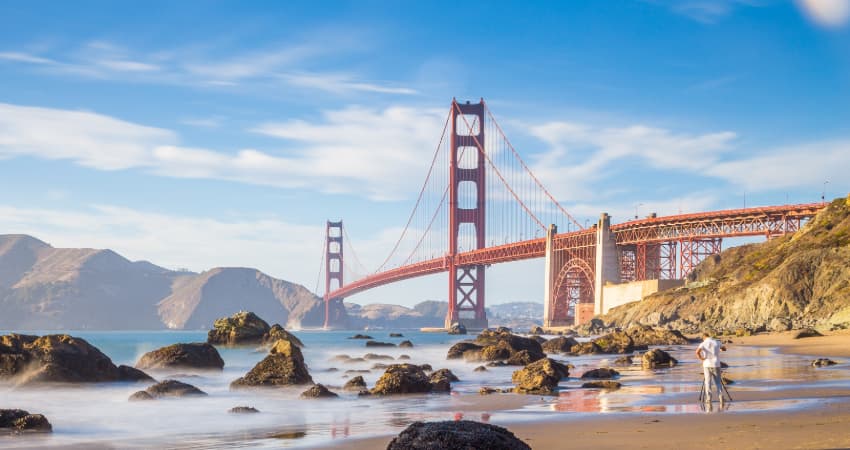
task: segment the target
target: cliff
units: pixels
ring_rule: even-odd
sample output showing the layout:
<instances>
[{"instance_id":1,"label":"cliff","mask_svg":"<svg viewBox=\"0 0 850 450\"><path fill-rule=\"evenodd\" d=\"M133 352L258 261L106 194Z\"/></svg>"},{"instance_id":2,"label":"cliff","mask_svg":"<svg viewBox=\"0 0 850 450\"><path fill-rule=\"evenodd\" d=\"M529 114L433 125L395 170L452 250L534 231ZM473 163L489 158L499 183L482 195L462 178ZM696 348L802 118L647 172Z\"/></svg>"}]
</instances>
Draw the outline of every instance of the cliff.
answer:
<instances>
[{"instance_id":1,"label":"cliff","mask_svg":"<svg viewBox=\"0 0 850 450\"><path fill-rule=\"evenodd\" d=\"M650 296L641 301L612 309L608 314L600 317L607 325L625 327L633 323L666 326L693 333L702 328L733 331L742 328L753 330L782 330L807 327L830 329L850 327L850 219L850 197L833 201L798 232L761 243L731 248L701 263L692 274L684 287Z\"/></svg>"}]
</instances>

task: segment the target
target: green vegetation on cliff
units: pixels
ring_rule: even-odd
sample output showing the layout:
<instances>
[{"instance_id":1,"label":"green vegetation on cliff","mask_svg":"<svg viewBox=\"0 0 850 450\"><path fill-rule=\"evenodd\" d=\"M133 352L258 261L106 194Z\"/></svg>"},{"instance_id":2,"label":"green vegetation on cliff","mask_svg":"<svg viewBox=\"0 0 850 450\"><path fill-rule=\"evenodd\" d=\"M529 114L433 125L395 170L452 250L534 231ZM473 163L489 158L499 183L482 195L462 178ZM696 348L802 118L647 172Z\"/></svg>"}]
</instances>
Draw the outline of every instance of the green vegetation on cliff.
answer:
<instances>
[{"instance_id":1,"label":"green vegetation on cliff","mask_svg":"<svg viewBox=\"0 0 850 450\"><path fill-rule=\"evenodd\" d=\"M731 248L703 262L691 275L685 287L656 294L641 301L615 308L602 318L608 325L625 327L633 323L667 326L691 332L704 328L733 331L741 329L754 330L766 329L774 331L808 327L826 329L850 327L850 219L850 197L834 200L798 232L761 243Z\"/></svg>"}]
</instances>

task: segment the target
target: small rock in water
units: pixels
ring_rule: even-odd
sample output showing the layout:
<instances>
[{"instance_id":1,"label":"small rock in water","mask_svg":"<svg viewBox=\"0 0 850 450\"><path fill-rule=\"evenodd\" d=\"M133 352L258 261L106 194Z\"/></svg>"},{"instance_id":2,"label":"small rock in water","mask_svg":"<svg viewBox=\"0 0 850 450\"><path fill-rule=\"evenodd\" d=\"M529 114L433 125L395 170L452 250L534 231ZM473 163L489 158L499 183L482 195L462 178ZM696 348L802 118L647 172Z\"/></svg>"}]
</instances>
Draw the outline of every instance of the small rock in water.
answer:
<instances>
[{"instance_id":1,"label":"small rock in water","mask_svg":"<svg viewBox=\"0 0 850 450\"><path fill-rule=\"evenodd\" d=\"M18 409L0 409L0 430L5 429L10 429L14 432L52 432L52 426L43 414L31 414L27 411Z\"/></svg>"},{"instance_id":2,"label":"small rock in water","mask_svg":"<svg viewBox=\"0 0 850 450\"><path fill-rule=\"evenodd\" d=\"M582 384L581 388L598 388L612 390L621 388L621 383L616 381L606 380L601 381L596 381L586 382Z\"/></svg>"},{"instance_id":3,"label":"small rock in water","mask_svg":"<svg viewBox=\"0 0 850 450\"><path fill-rule=\"evenodd\" d=\"M569 371L568 367L549 358L544 358L528 365L522 369L515 371L512 375L512 381L516 386L516 393L539 394L552 394L556 392L558 388L558 384L560 380L569 376Z\"/></svg>"},{"instance_id":4,"label":"small rock in water","mask_svg":"<svg viewBox=\"0 0 850 450\"><path fill-rule=\"evenodd\" d=\"M665 351L658 349L653 349L646 352L642 355L642 366L646 369L652 369L666 367L673 367L679 362Z\"/></svg>"},{"instance_id":5,"label":"small rock in water","mask_svg":"<svg viewBox=\"0 0 850 450\"><path fill-rule=\"evenodd\" d=\"M370 368L373 369L385 369L390 365L383 363L376 363Z\"/></svg>"},{"instance_id":6,"label":"small rock in water","mask_svg":"<svg viewBox=\"0 0 850 450\"><path fill-rule=\"evenodd\" d=\"M145 370L152 369L163 369L184 368L207 369L222 370L224 366L224 362L219 353L214 346L208 343L179 343L163 347L144 354L136 364L136 368Z\"/></svg>"},{"instance_id":7,"label":"small rock in water","mask_svg":"<svg viewBox=\"0 0 850 450\"><path fill-rule=\"evenodd\" d=\"M484 386L486 387L481 387L478 391L480 395L487 395L500 392L499 389L488 387Z\"/></svg>"},{"instance_id":8,"label":"small rock in water","mask_svg":"<svg viewBox=\"0 0 850 450\"><path fill-rule=\"evenodd\" d=\"M367 388L366 382L362 376L357 376L352 378L344 385L343 389L349 391L361 391Z\"/></svg>"},{"instance_id":9,"label":"small rock in water","mask_svg":"<svg viewBox=\"0 0 850 450\"><path fill-rule=\"evenodd\" d=\"M394 337L399 338L403 337L403 334L399 333L391 333L390 332L389 337Z\"/></svg>"},{"instance_id":10,"label":"small rock in water","mask_svg":"<svg viewBox=\"0 0 850 450\"><path fill-rule=\"evenodd\" d=\"M613 365L618 366L629 366L633 364L633 360L631 356L621 356L614 360Z\"/></svg>"},{"instance_id":11,"label":"small rock in water","mask_svg":"<svg viewBox=\"0 0 850 450\"><path fill-rule=\"evenodd\" d=\"M427 393L432 391L433 387L429 378L425 373L420 366L409 364L397 364L389 366L384 374L379 378L371 392L374 395L386 395L416 393Z\"/></svg>"},{"instance_id":12,"label":"small rock in water","mask_svg":"<svg viewBox=\"0 0 850 450\"><path fill-rule=\"evenodd\" d=\"M367 354L363 356L363 359L368 360L391 360L395 359L391 356L382 354L367 353Z\"/></svg>"},{"instance_id":13,"label":"small rock in water","mask_svg":"<svg viewBox=\"0 0 850 450\"><path fill-rule=\"evenodd\" d=\"M474 369L474 372L482 372L487 371L487 368L484 366L479 366Z\"/></svg>"},{"instance_id":14,"label":"small rock in water","mask_svg":"<svg viewBox=\"0 0 850 450\"><path fill-rule=\"evenodd\" d=\"M396 347L395 343L390 343L371 340L370 340L366 342L365 346L368 347Z\"/></svg>"},{"instance_id":15,"label":"small rock in water","mask_svg":"<svg viewBox=\"0 0 850 450\"><path fill-rule=\"evenodd\" d=\"M155 399L152 395L145 391L137 391L130 396L128 400L131 401L142 401L155 400Z\"/></svg>"},{"instance_id":16,"label":"small rock in water","mask_svg":"<svg viewBox=\"0 0 850 450\"><path fill-rule=\"evenodd\" d=\"M207 396L207 394L194 386L175 380L165 380L149 387L144 391L154 398L167 397Z\"/></svg>"},{"instance_id":17,"label":"small rock in water","mask_svg":"<svg viewBox=\"0 0 850 450\"><path fill-rule=\"evenodd\" d=\"M532 450L530 447L505 428L489 424L464 420L458 421L424 422L415 422L410 425L389 443L387 450L472 449L505 450Z\"/></svg>"},{"instance_id":18,"label":"small rock in water","mask_svg":"<svg viewBox=\"0 0 850 450\"><path fill-rule=\"evenodd\" d=\"M810 364L814 367L822 367L829 366L837 364L838 363L834 361L827 358L819 358L815 360Z\"/></svg>"},{"instance_id":19,"label":"small rock in water","mask_svg":"<svg viewBox=\"0 0 850 450\"><path fill-rule=\"evenodd\" d=\"M401 360L409 360L411 359L409 355L403 354L396 359Z\"/></svg>"},{"instance_id":20,"label":"small rock in water","mask_svg":"<svg viewBox=\"0 0 850 450\"><path fill-rule=\"evenodd\" d=\"M414 346L412 342L408 340L405 340L398 344L398 347L403 348L411 348Z\"/></svg>"},{"instance_id":21,"label":"small rock in water","mask_svg":"<svg viewBox=\"0 0 850 450\"><path fill-rule=\"evenodd\" d=\"M231 408L228 412L228 413L237 414L248 414L259 413L260 411L253 407L247 406L238 406Z\"/></svg>"},{"instance_id":22,"label":"small rock in water","mask_svg":"<svg viewBox=\"0 0 850 450\"><path fill-rule=\"evenodd\" d=\"M361 373L371 373L371 371L367 369L350 369L345 371L346 374Z\"/></svg>"},{"instance_id":23,"label":"small rock in water","mask_svg":"<svg viewBox=\"0 0 850 450\"><path fill-rule=\"evenodd\" d=\"M467 330L465 326L459 323L455 323L451 325L451 326L447 331L448 334L453 335L465 335L467 334Z\"/></svg>"},{"instance_id":24,"label":"small rock in water","mask_svg":"<svg viewBox=\"0 0 850 450\"><path fill-rule=\"evenodd\" d=\"M338 397L338 394L332 392L327 389L323 384L317 384L300 394L301 398L309 399L310 398L334 398Z\"/></svg>"},{"instance_id":25,"label":"small rock in water","mask_svg":"<svg viewBox=\"0 0 850 450\"><path fill-rule=\"evenodd\" d=\"M581 375L581 379L607 379L614 378L620 375L618 371L608 368L600 368L587 371Z\"/></svg>"},{"instance_id":26,"label":"small rock in water","mask_svg":"<svg viewBox=\"0 0 850 450\"><path fill-rule=\"evenodd\" d=\"M355 335L348 338L349 339L360 339L369 340L373 339L373 337L368 335L358 334Z\"/></svg>"}]
</instances>

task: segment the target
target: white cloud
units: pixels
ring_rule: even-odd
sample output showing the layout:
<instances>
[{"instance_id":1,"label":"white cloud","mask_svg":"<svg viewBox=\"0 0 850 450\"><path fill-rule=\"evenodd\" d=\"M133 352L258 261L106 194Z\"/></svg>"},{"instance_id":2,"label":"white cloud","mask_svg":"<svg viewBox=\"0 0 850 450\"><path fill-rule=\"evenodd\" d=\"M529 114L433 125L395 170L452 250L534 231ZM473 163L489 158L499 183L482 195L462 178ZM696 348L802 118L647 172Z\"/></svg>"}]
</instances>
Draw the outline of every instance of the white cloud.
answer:
<instances>
[{"instance_id":1,"label":"white cloud","mask_svg":"<svg viewBox=\"0 0 850 450\"><path fill-rule=\"evenodd\" d=\"M797 0L798 5L809 18L816 24L827 27L839 27L845 25L850 19L850 0Z\"/></svg>"},{"instance_id":2,"label":"white cloud","mask_svg":"<svg viewBox=\"0 0 850 450\"><path fill-rule=\"evenodd\" d=\"M367 92L406 95L418 94L416 90L404 87L394 87L371 83L353 81L350 76L342 74L286 74L281 77L286 80L292 85L313 88L333 93L358 92Z\"/></svg>"},{"instance_id":3,"label":"white cloud","mask_svg":"<svg viewBox=\"0 0 850 450\"><path fill-rule=\"evenodd\" d=\"M53 60L25 53L17 52L0 52L0 60L29 63L30 64L57 64Z\"/></svg>"},{"instance_id":4,"label":"white cloud","mask_svg":"<svg viewBox=\"0 0 850 450\"><path fill-rule=\"evenodd\" d=\"M757 0L644 0L650 3L659 4L667 7L674 13L685 16L693 20L706 24L714 24L731 14L739 6L757 6L763 3Z\"/></svg>"}]
</instances>

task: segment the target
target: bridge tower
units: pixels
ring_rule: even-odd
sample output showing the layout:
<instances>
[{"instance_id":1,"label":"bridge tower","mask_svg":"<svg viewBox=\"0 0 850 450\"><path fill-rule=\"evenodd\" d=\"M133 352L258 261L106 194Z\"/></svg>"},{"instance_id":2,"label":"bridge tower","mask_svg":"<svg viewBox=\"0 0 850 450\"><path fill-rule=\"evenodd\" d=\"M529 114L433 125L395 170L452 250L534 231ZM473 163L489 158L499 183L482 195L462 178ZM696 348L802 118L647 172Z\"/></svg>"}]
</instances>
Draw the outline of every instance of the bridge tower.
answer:
<instances>
[{"instance_id":1,"label":"bridge tower","mask_svg":"<svg viewBox=\"0 0 850 450\"><path fill-rule=\"evenodd\" d=\"M486 247L486 200L485 157L478 152L485 148L484 117L484 102L460 104L453 99L451 113L451 134L449 168L449 247L447 256L449 273L449 287L448 310L445 322L446 329L456 322L472 329L484 329L488 324L485 309L485 265L460 266L456 261L459 252L458 241L464 224L470 224L474 229L475 250ZM459 202L462 184L473 188L463 190L463 196L475 195L474 206L462 208Z\"/></svg>"},{"instance_id":2,"label":"bridge tower","mask_svg":"<svg viewBox=\"0 0 850 450\"><path fill-rule=\"evenodd\" d=\"M330 298L329 293L336 289L343 286L343 223L341 220L337 222L327 221L326 230L326 243L325 268L326 278L324 299L325 305L325 313L324 328L327 329L332 325L330 322L330 307L332 302L342 302L343 298ZM333 280L337 281L336 285L332 286Z\"/></svg>"}]
</instances>

